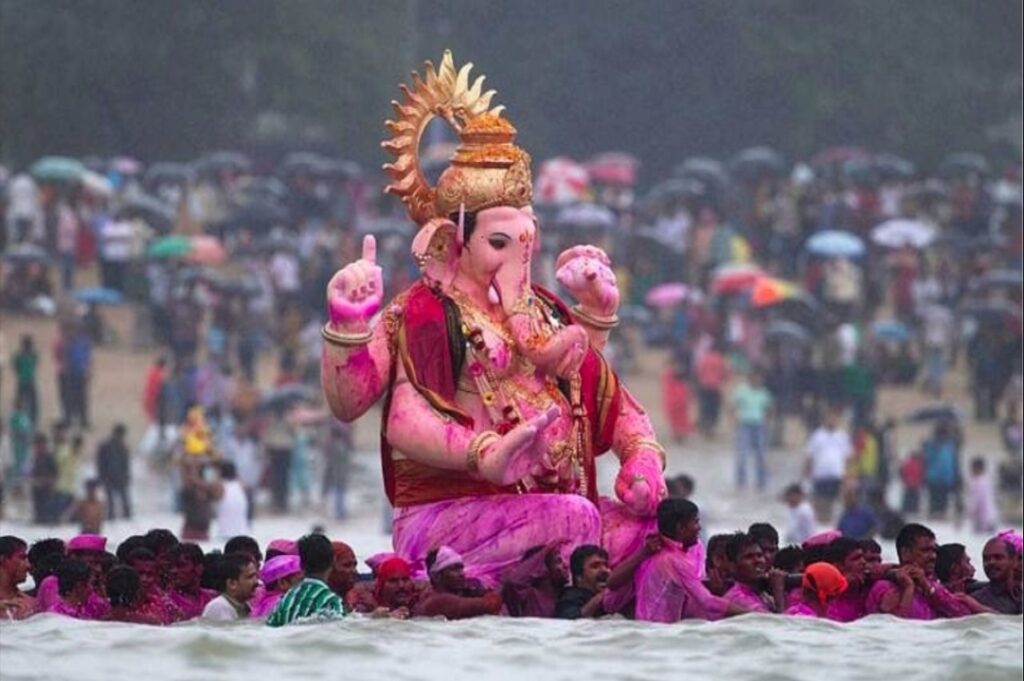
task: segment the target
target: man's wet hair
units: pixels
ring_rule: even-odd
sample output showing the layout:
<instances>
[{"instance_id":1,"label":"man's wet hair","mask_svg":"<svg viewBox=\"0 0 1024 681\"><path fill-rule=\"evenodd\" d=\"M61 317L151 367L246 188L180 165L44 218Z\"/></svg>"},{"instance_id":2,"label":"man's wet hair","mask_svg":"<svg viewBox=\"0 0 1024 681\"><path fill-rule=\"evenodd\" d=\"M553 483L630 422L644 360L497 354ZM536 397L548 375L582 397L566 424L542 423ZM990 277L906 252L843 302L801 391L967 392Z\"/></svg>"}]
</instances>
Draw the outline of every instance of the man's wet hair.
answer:
<instances>
[{"instance_id":1,"label":"man's wet hair","mask_svg":"<svg viewBox=\"0 0 1024 681\"><path fill-rule=\"evenodd\" d=\"M838 568L851 553L857 550L863 550L860 541L849 537L838 537L827 545L828 553L828 561Z\"/></svg>"},{"instance_id":2,"label":"man's wet hair","mask_svg":"<svg viewBox=\"0 0 1024 681\"><path fill-rule=\"evenodd\" d=\"M263 559L263 555L257 541L250 536L244 535L239 535L229 539L225 544L224 549L224 554L235 553L244 553L259 561Z\"/></svg>"},{"instance_id":3,"label":"man's wet hair","mask_svg":"<svg viewBox=\"0 0 1024 681\"><path fill-rule=\"evenodd\" d=\"M63 597L69 594L78 585L89 580L91 576L91 571L88 565L84 562L80 560L72 558L64 558L56 569L56 574L58 582L59 595Z\"/></svg>"},{"instance_id":4,"label":"man's wet hair","mask_svg":"<svg viewBox=\"0 0 1024 681\"><path fill-rule=\"evenodd\" d=\"M129 607L134 604L141 586L138 574L133 568L125 565L118 565L112 569L107 576L106 583L107 595L111 605L115 607Z\"/></svg>"},{"instance_id":5,"label":"man's wet hair","mask_svg":"<svg viewBox=\"0 0 1024 681\"><path fill-rule=\"evenodd\" d=\"M329 540L325 535L318 533L312 533L304 536L298 540L298 552L303 570L308 574L315 575L327 571L333 563L333 548Z\"/></svg>"},{"instance_id":6,"label":"man's wet hair","mask_svg":"<svg viewBox=\"0 0 1024 681\"><path fill-rule=\"evenodd\" d=\"M745 549L751 546L756 546L760 549L760 543L753 535L739 531L730 536L725 546L725 553L727 560L733 563L738 560Z\"/></svg>"},{"instance_id":7,"label":"man's wet hair","mask_svg":"<svg viewBox=\"0 0 1024 681\"><path fill-rule=\"evenodd\" d=\"M0 536L0 559L5 559L13 556L16 552L25 550L29 547L26 542L20 538L12 535Z\"/></svg>"},{"instance_id":8,"label":"man's wet hair","mask_svg":"<svg viewBox=\"0 0 1024 681\"><path fill-rule=\"evenodd\" d=\"M778 569L790 573L798 572L798 568L805 565L804 552L800 546L796 545L789 545L780 549L776 554L774 559L773 566Z\"/></svg>"},{"instance_id":9,"label":"man's wet hair","mask_svg":"<svg viewBox=\"0 0 1024 681\"><path fill-rule=\"evenodd\" d=\"M775 527L768 523L761 522L751 524L746 532L756 541L763 546L766 542L776 546L779 544L779 534Z\"/></svg>"},{"instance_id":10,"label":"man's wet hair","mask_svg":"<svg viewBox=\"0 0 1024 681\"><path fill-rule=\"evenodd\" d=\"M956 543L942 544L937 550L935 569L936 576L942 582L948 582L952 575L953 568L963 557L966 552L966 547L962 544Z\"/></svg>"},{"instance_id":11,"label":"man's wet hair","mask_svg":"<svg viewBox=\"0 0 1024 681\"><path fill-rule=\"evenodd\" d=\"M689 500L678 498L668 498L661 501L657 508L657 525L659 533L670 538L674 537L680 523L687 522L699 516L699 509L696 504Z\"/></svg>"},{"instance_id":12,"label":"man's wet hair","mask_svg":"<svg viewBox=\"0 0 1024 681\"><path fill-rule=\"evenodd\" d=\"M917 523L909 523L900 530L896 538L896 542L897 554L902 558L902 551L912 548L917 541L922 538L935 538L934 532L925 526Z\"/></svg>"},{"instance_id":13,"label":"man's wet hair","mask_svg":"<svg viewBox=\"0 0 1024 681\"><path fill-rule=\"evenodd\" d=\"M151 530L144 535L146 547L157 556L161 556L169 552L180 543L179 539L169 529L157 528Z\"/></svg>"},{"instance_id":14,"label":"man's wet hair","mask_svg":"<svg viewBox=\"0 0 1024 681\"><path fill-rule=\"evenodd\" d=\"M599 556L606 560L608 559L608 553L601 547L588 544L577 547L572 553L570 559L570 570L574 584L582 576L586 561L593 556Z\"/></svg>"}]
</instances>

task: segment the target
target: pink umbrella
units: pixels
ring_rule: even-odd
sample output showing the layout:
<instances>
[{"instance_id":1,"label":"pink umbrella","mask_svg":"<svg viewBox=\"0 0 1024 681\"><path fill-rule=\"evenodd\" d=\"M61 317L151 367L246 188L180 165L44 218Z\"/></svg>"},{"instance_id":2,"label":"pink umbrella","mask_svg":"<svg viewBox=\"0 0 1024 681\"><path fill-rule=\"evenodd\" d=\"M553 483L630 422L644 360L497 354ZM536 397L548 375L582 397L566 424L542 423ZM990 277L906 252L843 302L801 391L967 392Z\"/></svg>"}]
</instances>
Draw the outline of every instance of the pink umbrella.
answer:
<instances>
[{"instance_id":1,"label":"pink umbrella","mask_svg":"<svg viewBox=\"0 0 1024 681\"><path fill-rule=\"evenodd\" d=\"M224 262L227 258L227 253L220 241L214 237L210 236L196 236L191 241L191 249L186 257L191 262L204 265L216 265Z\"/></svg>"},{"instance_id":2,"label":"pink umbrella","mask_svg":"<svg viewBox=\"0 0 1024 681\"><path fill-rule=\"evenodd\" d=\"M590 178L585 168L580 164L567 157L556 157L543 162L540 166L535 187L535 198L538 203L560 205L575 203L583 200L590 186Z\"/></svg>"},{"instance_id":3,"label":"pink umbrella","mask_svg":"<svg viewBox=\"0 0 1024 681\"><path fill-rule=\"evenodd\" d=\"M645 297L645 301L648 306L656 308L664 308L671 307L680 303L688 297L689 289L685 284L677 282L671 282L656 286L649 290Z\"/></svg>"}]
</instances>

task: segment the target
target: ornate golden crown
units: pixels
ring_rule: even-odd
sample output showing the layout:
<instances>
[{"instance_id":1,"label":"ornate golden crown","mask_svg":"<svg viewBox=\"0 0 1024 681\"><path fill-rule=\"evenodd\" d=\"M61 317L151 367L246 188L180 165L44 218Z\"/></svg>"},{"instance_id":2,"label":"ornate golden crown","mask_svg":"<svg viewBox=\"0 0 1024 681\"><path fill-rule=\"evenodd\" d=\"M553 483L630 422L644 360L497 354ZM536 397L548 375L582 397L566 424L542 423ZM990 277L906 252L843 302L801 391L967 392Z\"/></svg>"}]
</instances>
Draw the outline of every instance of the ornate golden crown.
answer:
<instances>
[{"instance_id":1,"label":"ornate golden crown","mask_svg":"<svg viewBox=\"0 0 1024 681\"><path fill-rule=\"evenodd\" d=\"M483 76L478 77L470 88L468 76L473 64L466 64L456 72L451 51L446 50L437 71L429 60L425 64L425 80L416 73L412 73L412 87L400 86L405 98L403 103L392 102L399 119L385 123L393 135L381 144L396 160L383 167L393 180L384 190L400 197L405 204L411 219L421 226L435 218L446 218L464 205L468 213L498 206L522 207L532 202L532 183L529 154L514 144L516 129L501 116L503 106L489 107L495 91L482 92ZM436 187L431 187L421 171L419 160L419 147L424 130L434 117L440 117L455 129L460 141L450 165L442 174Z\"/></svg>"}]
</instances>

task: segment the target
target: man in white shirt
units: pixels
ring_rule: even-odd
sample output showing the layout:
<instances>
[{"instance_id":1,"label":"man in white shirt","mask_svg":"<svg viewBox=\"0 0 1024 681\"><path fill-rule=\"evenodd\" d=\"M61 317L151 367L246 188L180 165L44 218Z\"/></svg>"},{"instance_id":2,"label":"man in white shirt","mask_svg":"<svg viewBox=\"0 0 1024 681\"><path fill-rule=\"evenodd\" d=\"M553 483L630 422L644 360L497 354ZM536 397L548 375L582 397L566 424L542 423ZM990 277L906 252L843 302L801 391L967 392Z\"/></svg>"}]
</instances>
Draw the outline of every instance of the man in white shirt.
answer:
<instances>
[{"instance_id":1,"label":"man in white shirt","mask_svg":"<svg viewBox=\"0 0 1024 681\"><path fill-rule=\"evenodd\" d=\"M239 553L230 553L225 555L217 567L220 595L209 602L204 609L200 619L208 621L230 621L248 618L250 613L249 604L258 582L256 565L249 556Z\"/></svg>"},{"instance_id":2,"label":"man in white shirt","mask_svg":"<svg viewBox=\"0 0 1024 681\"><path fill-rule=\"evenodd\" d=\"M827 412L824 422L811 435L805 447L806 459L806 474L811 478L813 493L813 505L818 522L824 525L831 525L833 506L839 495L847 461L853 452L852 442L848 433L840 427L840 412L834 407Z\"/></svg>"}]
</instances>

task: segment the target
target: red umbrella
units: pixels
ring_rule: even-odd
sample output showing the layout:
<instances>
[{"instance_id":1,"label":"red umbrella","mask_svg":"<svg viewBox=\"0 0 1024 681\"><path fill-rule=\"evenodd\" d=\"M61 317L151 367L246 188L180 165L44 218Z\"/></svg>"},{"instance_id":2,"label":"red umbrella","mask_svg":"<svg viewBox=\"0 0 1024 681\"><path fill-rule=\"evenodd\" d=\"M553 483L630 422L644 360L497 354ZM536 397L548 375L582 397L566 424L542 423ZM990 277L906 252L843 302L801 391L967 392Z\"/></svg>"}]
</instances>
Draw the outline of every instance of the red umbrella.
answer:
<instances>
[{"instance_id":1,"label":"red umbrella","mask_svg":"<svg viewBox=\"0 0 1024 681\"><path fill-rule=\"evenodd\" d=\"M210 236L196 236L191 241L191 249L186 257L191 262L206 265L216 265L224 262L227 258L227 253L220 241L214 237Z\"/></svg>"},{"instance_id":2,"label":"red umbrella","mask_svg":"<svg viewBox=\"0 0 1024 681\"><path fill-rule=\"evenodd\" d=\"M621 152L607 152L594 157L586 163L586 169L593 182L602 184L629 187L635 186L637 170L640 162L632 155Z\"/></svg>"},{"instance_id":3,"label":"red umbrella","mask_svg":"<svg viewBox=\"0 0 1024 681\"><path fill-rule=\"evenodd\" d=\"M732 294L744 291L755 285L757 281L765 275L764 271L759 267L751 263L730 263L717 268L712 277L710 285L711 292L717 294Z\"/></svg>"}]
</instances>

